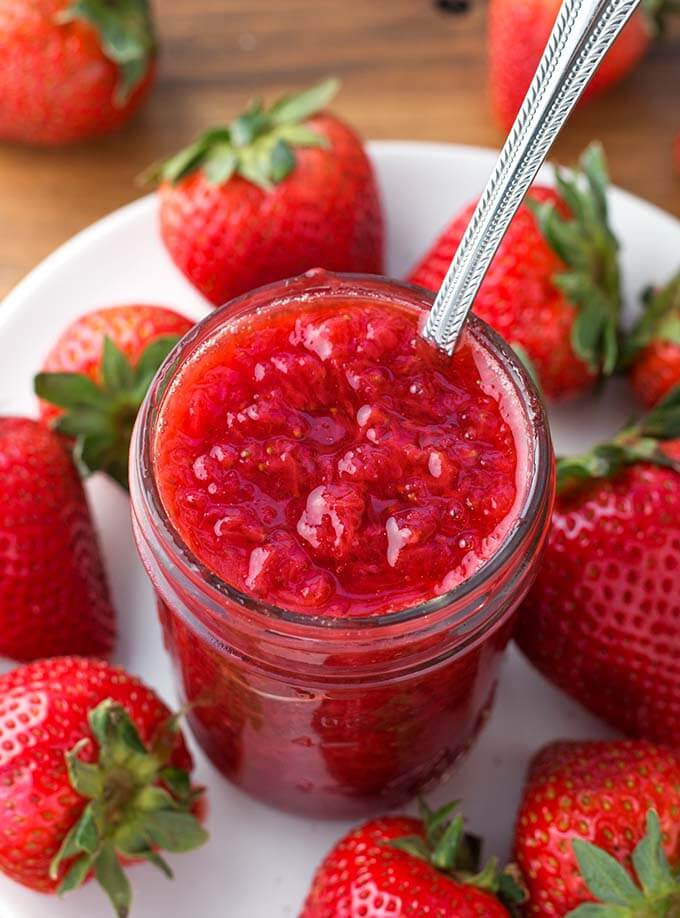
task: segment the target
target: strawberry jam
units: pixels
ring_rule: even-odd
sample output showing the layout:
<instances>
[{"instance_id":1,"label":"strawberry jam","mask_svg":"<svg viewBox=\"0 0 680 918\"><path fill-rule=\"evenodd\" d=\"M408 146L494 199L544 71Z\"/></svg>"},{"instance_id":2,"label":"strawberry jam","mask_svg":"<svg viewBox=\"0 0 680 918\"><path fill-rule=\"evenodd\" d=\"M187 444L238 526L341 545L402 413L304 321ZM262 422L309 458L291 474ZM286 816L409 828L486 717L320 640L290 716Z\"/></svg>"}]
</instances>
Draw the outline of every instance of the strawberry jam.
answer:
<instances>
[{"instance_id":1,"label":"strawberry jam","mask_svg":"<svg viewBox=\"0 0 680 918\"><path fill-rule=\"evenodd\" d=\"M485 384L488 359L473 341L466 342L452 360L418 335L418 315L388 303L347 298L250 318L225 329L187 365L163 413L163 434L158 447L159 484L163 503L185 542L210 570L243 592L294 611L337 616L367 615L402 609L445 592L470 575L494 546L516 499L517 453L512 430L492 386Z\"/></svg>"},{"instance_id":2,"label":"strawberry jam","mask_svg":"<svg viewBox=\"0 0 680 918\"><path fill-rule=\"evenodd\" d=\"M376 278L340 277L313 271L304 277L256 291L211 314L182 342L153 385L136 425L131 470L133 521L140 554L158 592L160 619L196 736L218 769L247 791L280 807L322 816L357 815L374 805L392 805L440 780L468 746L488 713L515 610L532 581L552 504L552 452L540 403L511 352L474 319L453 359L437 351L418 334L429 297L424 291Z\"/></svg>"}]
</instances>

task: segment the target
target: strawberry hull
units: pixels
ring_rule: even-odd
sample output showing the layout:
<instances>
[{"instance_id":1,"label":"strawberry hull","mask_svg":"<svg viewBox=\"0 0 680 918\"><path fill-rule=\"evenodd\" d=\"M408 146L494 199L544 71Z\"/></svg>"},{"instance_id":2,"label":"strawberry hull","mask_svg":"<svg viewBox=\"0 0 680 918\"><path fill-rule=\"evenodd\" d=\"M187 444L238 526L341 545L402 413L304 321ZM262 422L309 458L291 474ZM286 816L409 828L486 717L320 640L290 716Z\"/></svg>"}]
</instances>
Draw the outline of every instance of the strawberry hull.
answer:
<instances>
[{"instance_id":1,"label":"strawberry hull","mask_svg":"<svg viewBox=\"0 0 680 918\"><path fill-rule=\"evenodd\" d=\"M429 295L396 282L312 272L300 278L256 291L209 317L185 338L161 370L143 408L134 435L131 472L134 528L141 556L158 594L164 636L196 736L217 767L244 790L281 808L326 817L357 815L378 804L390 806L437 783L468 747L487 716L516 607L532 583L553 501L552 451L542 407L519 364L495 335L475 320L458 355L450 362L419 339L416 327Z\"/></svg>"}]
</instances>

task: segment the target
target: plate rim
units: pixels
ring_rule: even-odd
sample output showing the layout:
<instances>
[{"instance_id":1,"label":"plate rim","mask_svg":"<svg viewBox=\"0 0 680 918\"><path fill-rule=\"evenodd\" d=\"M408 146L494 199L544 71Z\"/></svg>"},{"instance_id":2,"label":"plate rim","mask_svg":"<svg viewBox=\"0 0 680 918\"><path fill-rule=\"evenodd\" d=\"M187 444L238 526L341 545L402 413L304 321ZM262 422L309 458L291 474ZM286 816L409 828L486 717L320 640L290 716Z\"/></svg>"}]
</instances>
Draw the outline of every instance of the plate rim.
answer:
<instances>
[{"instance_id":1,"label":"plate rim","mask_svg":"<svg viewBox=\"0 0 680 918\"><path fill-rule=\"evenodd\" d=\"M51 271L61 266L73 256L85 240L95 240L118 230L128 222L132 222L151 208L156 199L156 192L151 192L114 210L84 227L57 247L40 261L9 290L0 303L0 335L29 296L48 278ZM386 139L366 141L368 153L385 157L423 153L446 157L453 153L488 158L498 154L498 150L492 147L436 141ZM611 191L629 205L643 206L650 214L668 224L674 231L680 231L680 218L644 198L616 185L611 185ZM549 173L553 168L552 161L547 164Z\"/></svg>"}]
</instances>

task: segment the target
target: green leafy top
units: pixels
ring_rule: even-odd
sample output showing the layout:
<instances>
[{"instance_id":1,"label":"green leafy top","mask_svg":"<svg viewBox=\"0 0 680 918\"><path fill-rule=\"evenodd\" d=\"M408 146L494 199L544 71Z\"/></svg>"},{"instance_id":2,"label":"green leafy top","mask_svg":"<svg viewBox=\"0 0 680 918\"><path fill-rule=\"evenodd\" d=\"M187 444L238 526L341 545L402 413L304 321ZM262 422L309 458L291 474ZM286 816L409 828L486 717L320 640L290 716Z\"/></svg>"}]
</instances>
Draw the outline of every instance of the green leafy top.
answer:
<instances>
[{"instance_id":1,"label":"green leafy top","mask_svg":"<svg viewBox=\"0 0 680 918\"><path fill-rule=\"evenodd\" d=\"M246 112L233 120L228 126L216 128L205 133L192 144L163 163L153 166L143 177L151 182L167 181L175 184L188 175L200 169L208 182L215 185L222 185L237 173L263 190L269 191L291 173L295 165L294 147L325 147L329 144L325 137L304 124L306 120L327 106L339 89L339 80L328 79L303 92L284 96L266 110L259 99L254 101Z\"/></svg>"},{"instance_id":2,"label":"green leafy top","mask_svg":"<svg viewBox=\"0 0 680 918\"><path fill-rule=\"evenodd\" d=\"M680 914L680 876L673 872L663 851L658 815L651 809L647 815L645 835L631 854L636 883L631 875L614 857L591 843L576 839L572 843L582 876L589 890L599 901L595 903L585 903L568 913L568 918L678 918Z\"/></svg>"},{"instance_id":3,"label":"green leafy top","mask_svg":"<svg viewBox=\"0 0 680 918\"><path fill-rule=\"evenodd\" d=\"M425 829L425 838L418 835L408 836L391 841L390 846L425 861L462 884L471 885L497 896L513 915L520 913L518 907L526 898L525 889L520 885L518 872L512 865L501 871L496 858L492 858L483 869L479 870L481 847L479 839L464 832L464 818L460 814L453 816L460 802L454 801L433 812L424 800L419 800L420 815Z\"/></svg>"},{"instance_id":4,"label":"green leafy top","mask_svg":"<svg viewBox=\"0 0 680 918\"><path fill-rule=\"evenodd\" d=\"M588 452L574 457L560 458L557 463L557 475L558 491L562 493L577 486L585 480L611 477L624 467L639 462L649 462L680 471L680 462L668 455L661 446L663 442L680 438L680 384L668 393L666 397L646 415L625 427L612 441L598 445Z\"/></svg>"},{"instance_id":5,"label":"green leafy top","mask_svg":"<svg viewBox=\"0 0 680 918\"><path fill-rule=\"evenodd\" d=\"M680 271L665 287L658 289L649 288L643 296L644 310L641 317L628 338L622 357L621 364L625 367L629 366L640 351L655 340L668 341L680 345Z\"/></svg>"},{"instance_id":6,"label":"green leafy top","mask_svg":"<svg viewBox=\"0 0 680 918\"><path fill-rule=\"evenodd\" d=\"M580 170L569 172L558 170L556 176L557 191L572 212L569 218L562 216L552 202L526 201L536 216L544 237L566 265L568 269L555 277L554 282L579 310L572 327L571 341L575 354L583 360L593 372L610 375L616 367L618 356L618 329L621 300L618 243L609 225L607 200L608 176L604 154L600 144L593 144L586 149L580 160Z\"/></svg>"},{"instance_id":7,"label":"green leafy top","mask_svg":"<svg viewBox=\"0 0 680 918\"><path fill-rule=\"evenodd\" d=\"M103 471L127 489L128 485L128 463L130 439L137 413L155 373L180 338L174 334L156 338L148 345L134 367L110 338L104 338L101 365L101 385L83 374L62 372L41 372L34 378L34 390L38 396L64 410L54 423L54 428L65 435L75 439L74 458L82 473L87 474L99 470Z\"/></svg>"},{"instance_id":8,"label":"green leafy top","mask_svg":"<svg viewBox=\"0 0 680 918\"><path fill-rule=\"evenodd\" d=\"M119 67L119 78L114 97L115 104L122 107L147 74L150 61L156 50L156 39L149 0L81 0L72 0L59 15L57 20L60 24L82 19L93 26L99 34L103 53Z\"/></svg>"},{"instance_id":9,"label":"green leafy top","mask_svg":"<svg viewBox=\"0 0 680 918\"><path fill-rule=\"evenodd\" d=\"M118 918L126 918L130 910L131 890L119 858L146 859L172 879L172 870L157 851L185 852L202 845L207 839L207 834L193 813L202 789L192 788L188 773L169 764L178 729L178 717L172 716L162 726L150 747L145 746L127 711L108 698L90 712L88 719L92 733L98 743L98 759L92 763L82 761L79 753L92 741L84 737L65 755L69 779L75 790L89 801L77 822L66 836L50 867L50 877L57 879L62 864L69 863L58 890L60 894L79 887L92 871L110 898Z\"/></svg>"},{"instance_id":10,"label":"green leafy top","mask_svg":"<svg viewBox=\"0 0 680 918\"><path fill-rule=\"evenodd\" d=\"M680 13L680 3L676 0L642 0L641 7L652 32L654 36L661 34L665 30L667 16L671 14L676 14Z\"/></svg>"}]
</instances>

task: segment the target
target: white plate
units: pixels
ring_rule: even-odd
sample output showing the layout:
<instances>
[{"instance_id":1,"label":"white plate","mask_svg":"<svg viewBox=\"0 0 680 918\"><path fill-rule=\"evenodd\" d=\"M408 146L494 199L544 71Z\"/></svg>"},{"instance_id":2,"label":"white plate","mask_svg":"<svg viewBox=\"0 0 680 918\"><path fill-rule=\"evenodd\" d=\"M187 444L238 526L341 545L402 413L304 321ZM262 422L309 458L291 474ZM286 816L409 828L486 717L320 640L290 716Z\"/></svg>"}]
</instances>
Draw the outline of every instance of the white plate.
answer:
<instances>
[{"instance_id":1,"label":"white plate","mask_svg":"<svg viewBox=\"0 0 680 918\"><path fill-rule=\"evenodd\" d=\"M160 242L153 195L120 210L74 238L40 265L8 297L0 309L0 413L35 413L30 380L57 335L69 321L92 307L132 301L163 302L197 318L208 311L204 301L174 267ZM314 822L281 814L251 800L232 788L196 750L197 780L209 788L211 842L195 853L171 858L177 877L172 884L146 864L131 871L134 890L133 918L192 915L198 918L273 918L297 915L313 871L322 855L347 828L345 823ZM606 729L533 673L513 650L504 667L495 713L477 745L453 778L432 797L435 802L462 797L471 829L486 839L486 851L507 855L526 762L539 745L558 737L595 737L608 735ZM458 207L481 190L496 156L488 150L419 143L384 142L370 144L387 208L388 272L402 276ZM121 639L116 659L143 677L171 702L174 698L169 667L162 647L151 592L132 545L127 502L116 487L98 476L88 484L100 529L120 622ZM656 208L617 189L611 195L613 223L622 241L628 303L632 310L641 287L665 279L677 269L680 256L680 223ZM579 403L552 413L558 449L573 451L612 431L634 408L626 386L616 383L596 403ZM5 918L90 918L109 914L101 892L92 884L62 901L34 894L0 877L0 917Z\"/></svg>"}]
</instances>

